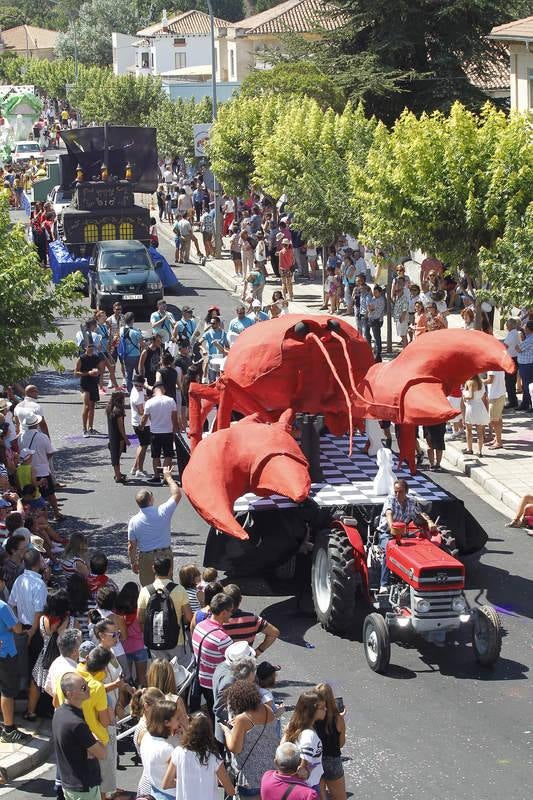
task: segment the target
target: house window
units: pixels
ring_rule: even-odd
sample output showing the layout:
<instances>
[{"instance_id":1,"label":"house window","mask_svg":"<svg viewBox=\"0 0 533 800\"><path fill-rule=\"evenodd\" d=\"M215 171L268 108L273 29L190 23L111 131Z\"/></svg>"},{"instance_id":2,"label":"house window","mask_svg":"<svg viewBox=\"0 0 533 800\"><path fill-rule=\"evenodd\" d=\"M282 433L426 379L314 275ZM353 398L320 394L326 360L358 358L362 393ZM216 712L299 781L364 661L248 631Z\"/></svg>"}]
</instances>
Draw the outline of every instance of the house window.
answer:
<instances>
[{"instance_id":1,"label":"house window","mask_svg":"<svg viewBox=\"0 0 533 800\"><path fill-rule=\"evenodd\" d=\"M174 41L174 46L177 47L185 47L186 45L186 39L184 38L175 38Z\"/></svg>"},{"instance_id":2,"label":"house window","mask_svg":"<svg viewBox=\"0 0 533 800\"><path fill-rule=\"evenodd\" d=\"M149 53L145 51L141 51L141 68L144 69L148 69L149 67Z\"/></svg>"},{"instance_id":3,"label":"house window","mask_svg":"<svg viewBox=\"0 0 533 800\"><path fill-rule=\"evenodd\" d=\"M231 48L229 52L230 58L230 79L234 79L236 78L235 57L235 51Z\"/></svg>"},{"instance_id":4,"label":"house window","mask_svg":"<svg viewBox=\"0 0 533 800\"><path fill-rule=\"evenodd\" d=\"M152 50L150 57L151 66L153 69L154 65L154 54Z\"/></svg>"},{"instance_id":5,"label":"house window","mask_svg":"<svg viewBox=\"0 0 533 800\"><path fill-rule=\"evenodd\" d=\"M104 223L102 226L102 233L101 237L102 241L109 240L116 240L116 228L114 224L110 223Z\"/></svg>"},{"instance_id":6,"label":"house window","mask_svg":"<svg viewBox=\"0 0 533 800\"><path fill-rule=\"evenodd\" d=\"M96 224L92 223L89 223L84 226L84 241L89 243L98 241L98 228Z\"/></svg>"},{"instance_id":7,"label":"house window","mask_svg":"<svg viewBox=\"0 0 533 800\"><path fill-rule=\"evenodd\" d=\"M182 69L186 67L187 66L186 61L186 53L184 52L177 52L179 53L175 53L175 69Z\"/></svg>"},{"instance_id":8,"label":"house window","mask_svg":"<svg viewBox=\"0 0 533 800\"><path fill-rule=\"evenodd\" d=\"M529 109L533 109L533 69L528 69L528 93L529 105Z\"/></svg>"},{"instance_id":9,"label":"house window","mask_svg":"<svg viewBox=\"0 0 533 800\"><path fill-rule=\"evenodd\" d=\"M119 230L120 230L120 234L119 238L122 240L127 239L134 239L134 231L133 224L128 222L121 222Z\"/></svg>"}]
</instances>

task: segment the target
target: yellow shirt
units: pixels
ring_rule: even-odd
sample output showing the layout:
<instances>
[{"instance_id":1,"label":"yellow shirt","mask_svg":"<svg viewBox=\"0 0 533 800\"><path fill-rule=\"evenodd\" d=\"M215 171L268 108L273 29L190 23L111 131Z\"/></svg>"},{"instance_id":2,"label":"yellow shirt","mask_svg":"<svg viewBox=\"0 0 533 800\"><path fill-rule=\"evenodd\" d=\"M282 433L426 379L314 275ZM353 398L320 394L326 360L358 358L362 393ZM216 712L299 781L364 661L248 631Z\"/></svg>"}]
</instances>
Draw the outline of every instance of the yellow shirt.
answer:
<instances>
[{"instance_id":1,"label":"yellow shirt","mask_svg":"<svg viewBox=\"0 0 533 800\"><path fill-rule=\"evenodd\" d=\"M89 687L89 698L82 703L82 710L85 721L96 738L104 744L109 743L109 735L106 727L101 724L98 718L98 712L108 710L107 695L102 681L105 675L104 671L94 674L88 673L85 669L83 664L78 664L77 670L85 679ZM61 690L59 679L56 685L55 693L60 704L64 704L64 696Z\"/></svg>"}]
</instances>

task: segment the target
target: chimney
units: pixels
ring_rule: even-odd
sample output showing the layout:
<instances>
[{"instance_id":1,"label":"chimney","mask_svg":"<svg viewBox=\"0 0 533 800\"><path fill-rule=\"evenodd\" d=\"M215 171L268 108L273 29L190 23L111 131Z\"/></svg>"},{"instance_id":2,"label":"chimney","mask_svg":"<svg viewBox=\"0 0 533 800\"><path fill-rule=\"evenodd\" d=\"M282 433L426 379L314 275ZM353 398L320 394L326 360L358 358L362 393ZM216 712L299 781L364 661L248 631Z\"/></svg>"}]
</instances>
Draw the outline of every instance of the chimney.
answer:
<instances>
[{"instance_id":1,"label":"chimney","mask_svg":"<svg viewBox=\"0 0 533 800\"><path fill-rule=\"evenodd\" d=\"M162 32L164 33L168 33L169 31L169 25L167 13L166 9L163 9L162 14Z\"/></svg>"}]
</instances>

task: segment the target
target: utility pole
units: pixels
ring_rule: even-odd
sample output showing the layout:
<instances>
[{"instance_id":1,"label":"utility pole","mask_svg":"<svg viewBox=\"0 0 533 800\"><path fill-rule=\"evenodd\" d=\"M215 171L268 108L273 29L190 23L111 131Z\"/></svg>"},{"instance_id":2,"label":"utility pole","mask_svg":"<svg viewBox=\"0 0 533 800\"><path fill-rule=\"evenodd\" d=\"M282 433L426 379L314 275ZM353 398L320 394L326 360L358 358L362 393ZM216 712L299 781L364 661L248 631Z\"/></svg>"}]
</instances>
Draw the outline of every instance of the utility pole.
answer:
<instances>
[{"instance_id":1,"label":"utility pole","mask_svg":"<svg viewBox=\"0 0 533 800\"><path fill-rule=\"evenodd\" d=\"M212 2L211 0L206 0L208 8L210 19L211 51L212 94L212 121L215 122L217 117L217 99L216 76L216 59L215 36L215 26ZM213 173L214 185L215 233L215 257L220 259L222 248L222 224L220 209L220 187L216 177Z\"/></svg>"}]
</instances>

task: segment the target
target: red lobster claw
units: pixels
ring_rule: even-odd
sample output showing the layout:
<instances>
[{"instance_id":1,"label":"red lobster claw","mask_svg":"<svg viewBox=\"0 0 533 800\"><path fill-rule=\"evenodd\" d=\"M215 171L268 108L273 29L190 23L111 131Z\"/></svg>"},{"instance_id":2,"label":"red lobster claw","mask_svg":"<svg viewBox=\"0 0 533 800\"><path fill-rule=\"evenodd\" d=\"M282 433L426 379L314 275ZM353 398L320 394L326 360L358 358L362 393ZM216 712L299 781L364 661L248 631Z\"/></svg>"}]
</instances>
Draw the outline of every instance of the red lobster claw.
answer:
<instances>
[{"instance_id":1,"label":"red lobster claw","mask_svg":"<svg viewBox=\"0 0 533 800\"><path fill-rule=\"evenodd\" d=\"M274 493L288 497L295 502L303 502L308 496L311 485L307 461L291 433L294 414L290 409L282 414L278 422L266 424L259 421L259 415L253 415L233 424L229 428L217 431L201 441L194 450L182 477L183 488L189 500L204 520L217 529L241 539L249 539L246 532L233 516L233 504L241 495L251 492L260 496L267 496Z\"/></svg>"}]
</instances>

